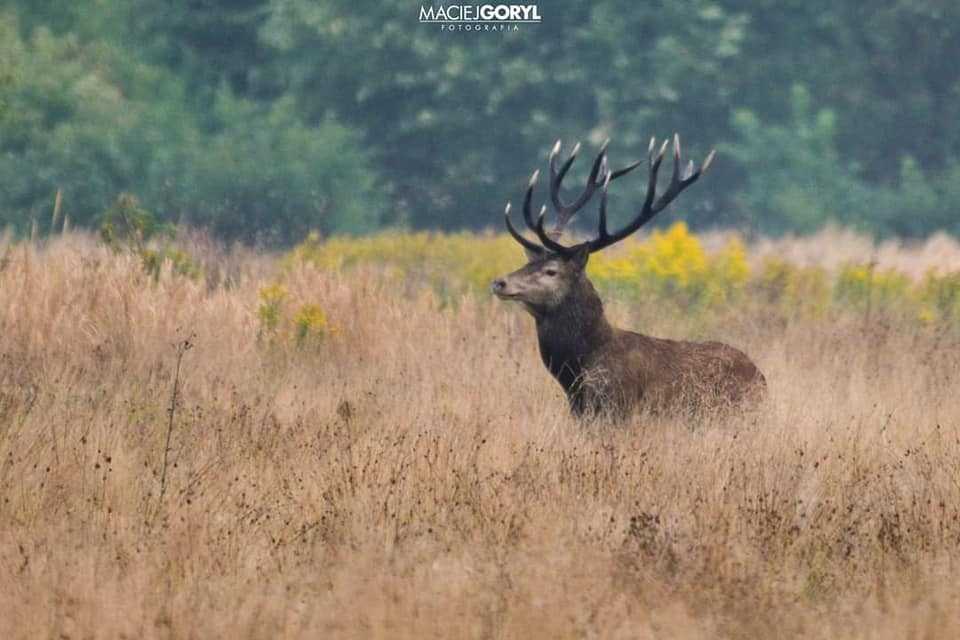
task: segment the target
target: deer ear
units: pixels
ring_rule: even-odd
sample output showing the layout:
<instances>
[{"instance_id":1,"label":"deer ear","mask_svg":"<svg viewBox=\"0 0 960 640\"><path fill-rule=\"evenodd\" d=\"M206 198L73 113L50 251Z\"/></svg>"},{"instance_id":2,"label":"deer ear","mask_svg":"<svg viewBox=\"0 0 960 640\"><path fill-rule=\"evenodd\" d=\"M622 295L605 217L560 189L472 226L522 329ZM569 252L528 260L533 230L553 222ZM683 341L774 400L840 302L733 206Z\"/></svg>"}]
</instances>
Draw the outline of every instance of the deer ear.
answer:
<instances>
[{"instance_id":1,"label":"deer ear","mask_svg":"<svg viewBox=\"0 0 960 640\"><path fill-rule=\"evenodd\" d=\"M585 242L576 248L571 259L572 263L579 270L583 270L586 266L589 258L590 252L589 248Z\"/></svg>"}]
</instances>

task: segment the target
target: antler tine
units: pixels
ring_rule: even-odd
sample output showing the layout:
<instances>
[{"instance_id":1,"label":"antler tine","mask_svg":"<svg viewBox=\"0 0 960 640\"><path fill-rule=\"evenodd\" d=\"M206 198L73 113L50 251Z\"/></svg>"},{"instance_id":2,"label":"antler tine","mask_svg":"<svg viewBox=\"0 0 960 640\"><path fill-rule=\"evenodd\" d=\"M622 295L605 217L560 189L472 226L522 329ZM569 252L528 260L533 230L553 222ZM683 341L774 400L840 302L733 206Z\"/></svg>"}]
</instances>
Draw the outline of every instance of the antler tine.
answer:
<instances>
[{"instance_id":1,"label":"antler tine","mask_svg":"<svg viewBox=\"0 0 960 640\"><path fill-rule=\"evenodd\" d=\"M629 173L644 163L645 161L643 158L619 170L615 171L610 175L610 179L614 180L625 175Z\"/></svg>"},{"instance_id":2,"label":"antler tine","mask_svg":"<svg viewBox=\"0 0 960 640\"><path fill-rule=\"evenodd\" d=\"M558 169L556 163L561 147L561 143L559 139L551 151L549 162L550 168L550 198L558 214L558 224L565 223L577 210L576 203L582 199L582 193L573 204L568 205L563 203L559 193L561 183L575 160L581 148L581 143L576 143L569 156ZM600 161L600 157L605 149L605 145L595 162L595 167Z\"/></svg>"},{"instance_id":3,"label":"antler tine","mask_svg":"<svg viewBox=\"0 0 960 640\"><path fill-rule=\"evenodd\" d=\"M576 143L568 158L563 163L559 169L557 167L557 158L562 148L562 141L558 139L551 151L549 158L550 180L551 194L552 196L556 186L560 184L575 160L581 147L579 142ZM559 210L563 207L562 203L555 200L554 204Z\"/></svg>"},{"instance_id":4,"label":"antler tine","mask_svg":"<svg viewBox=\"0 0 960 640\"><path fill-rule=\"evenodd\" d=\"M528 186L524 197L523 206L523 214L524 220L528 228L532 231L536 231L536 224L533 219L531 208L532 198L534 189L539 177L539 169L534 171L528 183Z\"/></svg>"},{"instance_id":5,"label":"antler tine","mask_svg":"<svg viewBox=\"0 0 960 640\"><path fill-rule=\"evenodd\" d=\"M546 205L543 205L538 216L535 229L537 235L540 241L545 248L558 254L565 255L572 253L572 249L561 244L555 240L545 231L544 227L545 217L547 209Z\"/></svg>"},{"instance_id":6,"label":"antler tine","mask_svg":"<svg viewBox=\"0 0 960 640\"><path fill-rule=\"evenodd\" d=\"M673 137L674 157L674 164L671 182L672 183L678 182L681 178L681 148L679 136L676 132Z\"/></svg>"},{"instance_id":7,"label":"antler tine","mask_svg":"<svg viewBox=\"0 0 960 640\"><path fill-rule=\"evenodd\" d=\"M716 154L716 150L712 149L707 156L702 165L700 171L701 175L705 174L708 170L715 158Z\"/></svg>"},{"instance_id":8,"label":"antler tine","mask_svg":"<svg viewBox=\"0 0 960 640\"><path fill-rule=\"evenodd\" d=\"M546 205L542 206L536 221L534 221L532 211L532 199L534 189L539 177L539 170L536 170L531 177L524 197L523 208L523 215L528 228L534 231L542 244L539 253L546 249L562 254L567 254L570 249L560 244L548 235L544 229L545 216L547 209Z\"/></svg>"},{"instance_id":9,"label":"antler tine","mask_svg":"<svg viewBox=\"0 0 960 640\"><path fill-rule=\"evenodd\" d=\"M557 167L557 159L562 147L562 142L558 139L551 151L549 158L550 182L551 197L554 205L559 212L565 207L554 194L557 193L560 184L574 162L581 147L580 142L576 143L569 157L563 163L559 169Z\"/></svg>"},{"instance_id":10,"label":"antler tine","mask_svg":"<svg viewBox=\"0 0 960 640\"><path fill-rule=\"evenodd\" d=\"M550 190L550 199L557 211L557 221L551 233L554 238L559 238L567 224L574 216L592 198L596 191L606 180L606 176L610 173L610 180L614 180L629 173L642 164L643 160L635 162L621 169L611 173L608 169L606 151L611 140L607 139L601 146L595 159L585 186L582 192L573 202L566 204L562 201L560 193L562 182L572 165L580 149L580 143L576 144L568 159L557 169L556 163L561 147L561 140L557 141L550 154L550 169L551 173Z\"/></svg>"},{"instance_id":11,"label":"antler tine","mask_svg":"<svg viewBox=\"0 0 960 640\"><path fill-rule=\"evenodd\" d=\"M694 183L711 164L715 156L715 150L711 150L700 169L695 171L692 161L681 174L681 163L680 140L678 134L674 134L674 168L670 184L667 189L660 197L651 210L650 217L658 213L665 208L685 189Z\"/></svg>"},{"instance_id":12,"label":"antler tine","mask_svg":"<svg viewBox=\"0 0 960 640\"><path fill-rule=\"evenodd\" d=\"M694 182L704 172L704 167L708 167L715 154L712 151L700 169L691 173L687 169L681 176L681 154L679 136L675 134L673 138L674 146L674 167L670 185L660 198L656 198L656 192L658 173L671 139L665 140L656 153L656 140L652 137L648 149L650 166L649 170L647 190L642 208L633 220L621 230L613 234L608 233L606 227L606 187L609 181L604 186L600 206L600 221L597 238L587 243L590 252L596 252L625 238L639 229L670 203L684 189Z\"/></svg>"},{"instance_id":13,"label":"antler tine","mask_svg":"<svg viewBox=\"0 0 960 640\"><path fill-rule=\"evenodd\" d=\"M654 202L656 191L658 174L669 140L665 140L658 153L654 154L653 150L655 147L655 138L651 138L651 149L649 158L650 164L650 168L648 176L648 184L643 207L636 220L643 220L638 224L642 225L647 220L643 217L648 214Z\"/></svg>"},{"instance_id":14,"label":"antler tine","mask_svg":"<svg viewBox=\"0 0 960 640\"><path fill-rule=\"evenodd\" d=\"M519 233L513 225L510 216L511 208L511 204L509 201L505 208L504 213L505 223L508 230L512 237L525 249L536 254L541 254L544 252L544 248L529 240Z\"/></svg>"},{"instance_id":15,"label":"antler tine","mask_svg":"<svg viewBox=\"0 0 960 640\"><path fill-rule=\"evenodd\" d=\"M604 238L608 237L607 222L607 208L608 188L609 184L613 178L611 173L608 172L604 181L601 192L601 197L599 210L598 229L599 238Z\"/></svg>"}]
</instances>

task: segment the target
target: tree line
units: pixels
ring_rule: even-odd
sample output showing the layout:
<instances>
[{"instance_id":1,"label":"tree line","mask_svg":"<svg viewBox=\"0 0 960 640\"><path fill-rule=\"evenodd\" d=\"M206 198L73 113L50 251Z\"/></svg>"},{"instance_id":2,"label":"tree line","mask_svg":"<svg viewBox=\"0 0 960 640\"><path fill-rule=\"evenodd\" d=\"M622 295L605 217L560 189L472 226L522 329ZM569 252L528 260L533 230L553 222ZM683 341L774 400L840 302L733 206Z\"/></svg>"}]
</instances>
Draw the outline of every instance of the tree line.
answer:
<instances>
[{"instance_id":1,"label":"tree line","mask_svg":"<svg viewBox=\"0 0 960 640\"><path fill-rule=\"evenodd\" d=\"M419 3L403 0L369 3L305 0L10 0L0 12L0 224L24 234L33 224L47 230L57 189L72 224L95 226L121 193L135 195L142 206L164 220L208 227L225 239L272 244L294 243L314 228L324 233L364 233L385 225L443 229L497 227L505 200L516 199L557 138L593 149L609 136L614 166L642 157L649 138L681 133L691 158L718 148L716 168L681 212L695 226L734 226L749 233L808 232L832 221L879 235L922 236L941 229L960 234L960 85L954 62L960 47L960 5L924 0L790 0L552 1L538 6L542 22L503 32L448 32L418 21ZM611 217L627 218L642 196L643 178L624 178L611 195ZM584 179L586 160L580 160L571 179Z\"/></svg>"}]
</instances>

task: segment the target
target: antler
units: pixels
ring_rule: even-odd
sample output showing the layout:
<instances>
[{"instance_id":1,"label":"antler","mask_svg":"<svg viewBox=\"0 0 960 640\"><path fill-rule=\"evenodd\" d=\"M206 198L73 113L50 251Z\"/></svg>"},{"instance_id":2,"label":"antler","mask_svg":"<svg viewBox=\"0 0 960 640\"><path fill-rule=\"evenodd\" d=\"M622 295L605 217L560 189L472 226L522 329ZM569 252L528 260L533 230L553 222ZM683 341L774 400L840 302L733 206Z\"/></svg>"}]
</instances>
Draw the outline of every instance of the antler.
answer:
<instances>
[{"instance_id":1,"label":"antler","mask_svg":"<svg viewBox=\"0 0 960 640\"><path fill-rule=\"evenodd\" d=\"M598 188L632 171L643 163L643 159L611 173L607 167L606 154L609 138L603 143L594 162L585 187L578 197L569 204L565 204L560 195L562 182L575 160L581 148L579 141L574 147L569 156L558 169L557 159L562 147L562 142L558 138L549 156L550 180L550 198L557 211L557 220L552 231L546 232L543 227L546 206L542 207L535 220L531 208L533 192L541 171L536 170L530 178L524 199L523 214L527 228L536 233L542 244L538 245L527 239L514 227L510 218L511 202L507 204L505 211L505 223L512 237L520 243L526 250L536 253L541 253L546 249L557 252L564 252L568 249L557 242L568 223L583 206L589 202Z\"/></svg>"},{"instance_id":2,"label":"antler","mask_svg":"<svg viewBox=\"0 0 960 640\"><path fill-rule=\"evenodd\" d=\"M550 197L557 214L557 220L553 230L549 234L554 240L559 239L569 221L593 196L597 189L603 185L606 180L605 176L609 173L606 160L606 152L610 139L604 141L592 166L586 185L580 195L571 204L565 204L562 200L560 194L561 185L563 180L576 158L581 146L579 141L574 147L570 155L558 170L557 165L557 158L563 145L558 138L549 156L550 180ZM627 174L643 163L642 159L614 173L609 178L613 180Z\"/></svg>"},{"instance_id":3,"label":"antler","mask_svg":"<svg viewBox=\"0 0 960 640\"><path fill-rule=\"evenodd\" d=\"M511 207L511 203L508 202L505 208L504 213L506 227L513 238L527 250L535 254L541 254L545 251L543 247L527 239L521 234L516 229L513 225L510 217Z\"/></svg>"},{"instance_id":4,"label":"antler","mask_svg":"<svg viewBox=\"0 0 960 640\"><path fill-rule=\"evenodd\" d=\"M546 206L542 207L540 213L541 231L538 235L543 243L545 237L547 244L539 245L527 239L513 226L510 216L512 203L508 202L504 210L505 222L508 230L512 237L528 251L534 254L543 254L551 245L563 248L542 232L542 219L546 210ZM523 216L526 224L529 229L536 231L538 226L533 220L531 208L533 190L539 177L539 170L535 170L529 181L523 204Z\"/></svg>"},{"instance_id":5,"label":"antler","mask_svg":"<svg viewBox=\"0 0 960 640\"><path fill-rule=\"evenodd\" d=\"M656 192L658 172L670 140L665 140L658 153L654 154L656 143L655 138L651 138L648 151L650 163L648 185L644 203L640 211L630 223L614 234L609 234L606 227L607 192L610 179L605 180L602 188L598 227L598 237L583 244L587 245L591 253L601 250L627 237L635 232L671 203L680 193L695 182L704 173L708 170L716 155L715 149L710 151L700 168L695 170L694 163L690 160L685 169L681 170L681 149L679 135L675 133L673 138L674 156L674 165L670 183L666 190L660 197L656 199Z\"/></svg>"},{"instance_id":6,"label":"antler","mask_svg":"<svg viewBox=\"0 0 960 640\"><path fill-rule=\"evenodd\" d=\"M641 210L629 224L613 235L607 231L607 195L610 182L632 171L644 161L637 161L620 170L611 172L607 166L606 151L609 141L604 142L594 162L585 188L573 202L565 204L559 195L562 181L572 165L580 149L580 144L576 144L570 155L558 169L556 163L562 144L557 141L550 154L550 198L557 211L557 223L549 233L544 228L546 208L544 204L535 220L532 211L532 196L540 171L535 171L529 180L523 203L523 214L526 226L536 234L541 244L537 245L518 232L510 220L511 204L506 204L505 220L509 233L528 251L539 254L549 251L567 256L586 247L592 254L631 235L666 207L685 189L694 183L709 167L715 157L715 150L710 152L699 169L695 170L692 160L681 172L681 153L679 135L674 133L674 166L670 184L660 198L656 197L658 172L670 140L665 141L655 154L656 140L652 137L648 150L649 171L647 191ZM562 245L558 241L567 223L593 196L599 187L601 194L597 238L569 247Z\"/></svg>"}]
</instances>

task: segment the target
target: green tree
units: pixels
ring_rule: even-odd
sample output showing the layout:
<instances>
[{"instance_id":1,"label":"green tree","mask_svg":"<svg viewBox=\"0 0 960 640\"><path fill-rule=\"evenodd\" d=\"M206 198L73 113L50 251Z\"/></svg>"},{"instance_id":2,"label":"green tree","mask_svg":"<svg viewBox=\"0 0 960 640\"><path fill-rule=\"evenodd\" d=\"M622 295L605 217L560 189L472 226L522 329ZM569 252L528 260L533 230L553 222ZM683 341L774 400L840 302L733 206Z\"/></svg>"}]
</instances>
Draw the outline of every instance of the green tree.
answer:
<instances>
[{"instance_id":1,"label":"green tree","mask_svg":"<svg viewBox=\"0 0 960 640\"><path fill-rule=\"evenodd\" d=\"M808 90L797 85L792 92L792 111L789 122L782 125L764 123L753 111L741 110L734 113L733 122L737 142L725 145L723 149L744 171L744 186L737 196L739 207L751 213L751 228L766 233L780 233L790 230L805 232L814 231L830 220L857 226L866 225L865 214L869 210L870 190L860 181L853 168L845 164L836 147L836 116L831 110L814 111Z\"/></svg>"},{"instance_id":2,"label":"green tree","mask_svg":"<svg viewBox=\"0 0 960 640\"><path fill-rule=\"evenodd\" d=\"M354 132L330 119L312 127L302 123L294 112L291 100L283 99L265 108L234 97L227 88L218 93L214 114L219 126L189 149L181 164L187 168L172 189L168 189L163 203L166 210L178 212L181 220L210 228L223 237L286 244L301 240L309 231L317 229L327 233L368 233L378 226L385 202L376 177L358 144Z\"/></svg>"},{"instance_id":3,"label":"green tree","mask_svg":"<svg viewBox=\"0 0 960 640\"><path fill-rule=\"evenodd\" d=\"M447 33L432 25L419 25L408 1L389 0L358 10L354 3L341 0L319 3L308 0L274 0L261 37L278 52L277 65L307 118L317 122L332 113L365 132L365 140L374 150L380 169L393 187L395 213L422 227L484 226L500 224L497 216L507 198L515 198L534 167L541 166L556 137L581 138L598 145L606 135L617 136L616 157L625 162L646 148L646 136L684 130L692 141L718 137L726 107L711 88L721 84L725 60L736 53L739 21L712 2L660 3L650 6L622 1L592 3L559 2L543 6L544 22L514 33Z\"/></svg>"},{"instance_id":4,"label":"green tree","mask_svg":"<svg viewBox=\"0 0 960 640\"><path fill-rule=\"evenodd\" d=\"M919 235L957 226L950 214L960 205L957 177L960 164L960 78L952 68L960 43L960 8L931 0L880 0L874 3L816 0L553 1L539 4L544 22L513 32L449 32L417 23L418 4L397 0L361 5L345 0L225 0L149 2L145 0L11 0L0 28L0 55L4 55L6 120L0 120L0 218L20 224L48 209L56 187L64 188L73 219L88 222L122 191L136 193L148 208L167 217L209 225L227 236L288 241L310 225L325 231L364 231L381 222L443 228L497 226L504 201L518 198L532 169L542 167L554 139L584 139L584 156L609 135L614 166L643 154L648 137L682 132L689 157L702 157L711 145L722 149L712 175L677 207L695 225L745 225L766 232L809 230L831 220L883 233ZM627 216L638 204L645 181L635 176L618 183L611 198L612 216ZM588 161L579 162L569 180L583 180Z\"/></svg>"},{"instance_id":5,"label":"green tree","mask_svg":"<svg viewBox=\"0 0 960 640\"><path fill-rule=\"evenodd\" d=\"M64 211L76 224L92 225L122 191L138 195L146 208L169 220L183 220L211 227L228 239L292 242L314 227L324 232L357 232L373 229L385 205L380 184L353 132L331 119L310 127L292 110L290 98L261 105L234 98L228 85L218 89L209 109L201 111L188 96L187 84L167 69L142 61L111 41L85 42L77 34L56 34L41 26L24 39L14 14L0 22L0 56L9 75L3 97L5 118L0 123L0 224L26 232L35 221L46 228L57 189L64 191Z\"/></svg>"}]
</instances>

